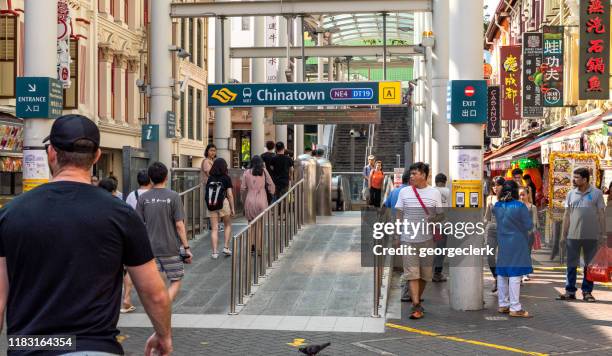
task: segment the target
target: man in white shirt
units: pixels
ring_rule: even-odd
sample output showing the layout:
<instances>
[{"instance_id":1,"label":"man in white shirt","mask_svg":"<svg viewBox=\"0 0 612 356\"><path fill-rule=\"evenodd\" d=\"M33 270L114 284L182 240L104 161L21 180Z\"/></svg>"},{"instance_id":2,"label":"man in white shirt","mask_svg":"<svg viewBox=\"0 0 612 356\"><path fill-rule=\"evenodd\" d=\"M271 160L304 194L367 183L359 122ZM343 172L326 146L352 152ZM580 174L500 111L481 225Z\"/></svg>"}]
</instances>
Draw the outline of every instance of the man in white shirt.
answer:
<instances>
[{"instance_id":1,"label":"man in white shirt","mask_svg":"<svg viewBox=\"0 0 612 356\"><path fill-rule=\"evenodd\" d=\"M147 170L140 170L137 175L137 181L139 185L138 189L131 192L126 199L126 203L136 210L137 201L138 197L150 189L152 185L148 174ZM133 284L128 274L125 274L123 283L124 289L124 296L121 309L120 308L121 313L128 313L133 312L136 308L131 301L131 293L133 286Z\"/></svg>"},{"instance_id":2,"label":"man in white shirt","mask_svg":"<svg viewBox=\"0 0 612 356\"><path fill-rule=\"evenodd\" d=\"M139 188L131 192L126 199L126 203L136 210L137 201L139 196L150 189L152 185L150 179L148 175L147 170L143 169L143 170L139 171L137 175L137 181L139 185Z\"/></svg>"},{"instance_id":3,"label":"man in white shirt","mask_svg":"<svg viewBox=\"0 0 612 356\"><path fill-rule=\"evenodd\" d=\"M447 176L442 173L438 173L435 178L435 188L441 193L442 208L449 208L450 194L450 190L446 187L447 181ZM444 282L448 279L442 274L445 255L441 254L434 257L434 272L432 280L434 282ZM444 234L442 237L440 240L435 242L435 248L446 248L447 238Z\"/></svg>"},{"instance_id":4,"label":"man in white shirt","mask_svg":"<svg viewBox=\"0 0 612 356\"><path fill-rule=\"evenodd\" d=\"M414 254L409 254L402 256L405 280L411 296L412 305L411 319L421 319L424 315L424 311L420 301L427 282L432 279L433 269L433 256L425 254L424 257L420 257L420 250L434 247L433 238L433 223L441 221L442 214L442 198L439 190L427 185L427 180L429 173L429 165L418 161L409 167L411 186L404 189L400 192L395 208L398 210L396 218L409 227L400 234L400 239L395 241L396 246L403 244L413 248Z\"/></svg>"}]
</instances>

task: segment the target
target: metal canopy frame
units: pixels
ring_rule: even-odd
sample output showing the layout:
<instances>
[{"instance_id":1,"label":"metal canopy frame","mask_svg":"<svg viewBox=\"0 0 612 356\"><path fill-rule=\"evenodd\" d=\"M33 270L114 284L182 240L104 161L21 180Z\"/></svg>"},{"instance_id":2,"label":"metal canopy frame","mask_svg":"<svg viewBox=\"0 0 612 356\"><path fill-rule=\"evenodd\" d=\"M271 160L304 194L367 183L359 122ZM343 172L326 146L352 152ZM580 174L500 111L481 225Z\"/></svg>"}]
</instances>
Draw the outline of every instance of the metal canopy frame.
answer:
<instances>
[{"instance_id":1,"label":"metal canopy frame","mask_svg":"<svg viewBox=\"0 0 612 356\"><path fill-rule=\"evenodd\" d=\"M348 56L365 57L383 57L384 46L322 46L318 47L304 47L305 57L344 57ZM276 58L285 57L287 54L286 48L282 47L232 47L230 50L230 58ZM410 45L408 46L387 46L387 55L392 56L419 56L424 55L415 51L415 46ZM289 53L290 57L302 58L301 47L291 47Z\"/></svg>"},{"instance_id":2,"label":"metal canopy frame","mask_svg":"<svg viewBox=\"0 0 612 356\"><path fill-rule=\"evenodd\" d=\"M202 17L230 17L253 16L277 16L320 15L374 13L398 13L427 12L432 11L432 0L385 0L381 1L369 0L274 0L270 1L246 1L234 2L230 1L185 3L171 3L170 16L175 18Z\"/></svg>"}]
</instances>

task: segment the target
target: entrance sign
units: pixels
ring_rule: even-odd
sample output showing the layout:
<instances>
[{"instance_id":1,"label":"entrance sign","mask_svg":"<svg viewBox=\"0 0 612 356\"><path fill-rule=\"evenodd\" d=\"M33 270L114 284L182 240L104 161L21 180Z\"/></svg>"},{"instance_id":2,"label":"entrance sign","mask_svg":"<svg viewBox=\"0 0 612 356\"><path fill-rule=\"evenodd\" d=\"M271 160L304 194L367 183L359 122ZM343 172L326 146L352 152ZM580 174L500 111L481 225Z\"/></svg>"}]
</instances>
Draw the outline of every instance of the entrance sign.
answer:
<instances>
[{"instance_id":1,"label":"entrance sign","mask_svg":"<svg viewBox=\"0 0 612 356\"><path fill-rule=\"evenodd\" d=\"M297 106L333 106L356 105L401 105L402 99L400 82L388 82L340 82L314 83L298 83L214 84L209 85L208 94L208 107L245 107L264 106L268 107Z\"/></svg>"},{"instance_id":2,"label":"entrance sign","mask_svg":"<svg viewBox=\"0 0 612 356\"><path fill-rule=\"evenodd\" d=\"M580 41L579 64L579 100L607 100L609 97L609 88L610 32L610 0L584 0L580 2Z\"/></svg>"},{"instance_id":3,"label":"entrance sign","mask_svg":"<svg viewBox=\"0 0 612 356\"><path fill-rule=\"evenodd\" d=\"M62 115L63 105L63 88L61 82L55 78L43 77L16 77L16 116L23 118L47 118L54 119Z\"/></svg>"},{"instance_id":4,"label":"entrance sign","mask_svg":"<svg viewBox=\"0 0 612 356\"><path fill-rule=\"evenodd\" d=\"M563 78L564 50L563 46L564 28L561 26L543 26L543 33L544 46L543 51L543 65L546 66L544 73L543 84L542 90L544 99L543 103L545 107L563 107Z\"/></svg>"},{"instance_id":5,"label":"entrance sign","mask_svg":"<svg viewBox=\"0 0 612 356\"><path fill-rule=\"evenodd\" d=\"M540 32L527 32L523 34L523 93L522 100L523 106L522 115L524 118L533 117L542 117L543 113L542 86L544 82L544 76L547 70L543 63L543 34Z\"/></svg>"},{"instance_id":6,"label":"entrance sign","mask_svg":"<svg viewBox=\"0 0 612 356\"><path fill-rule=\"evenodd\" d=\"M521 46L502 46L500 49L500 71L501 109L502 110L501 117L502 120L516 120L521 119L521 67L520 63L521 51Z\"/></svg>"},{"instance_id":7,"label":"entrance sign","mask_svg":"<svg viewBox=\"0 0 612 356\"><path fill-rule=\"evenodd\" d=\"M488 113L486 133L487 137L493 138L497 138L501 137L501 121L499 116L500 114L500 90L499 86L489 86L488 89Z\"/></svg>"},{"instance_id":8,"label":"entrance sign","mask_svg":"<svg viewBox=\"0 0 612 356\"><path fill-rule=\"evenodd\" d=\"M307 110L276 110L273 115L273 123L282 125L289 124L381 124L381 119L380 110L367 108L354 108L350 109L321 109L317 110L313 109Z\"/></svg>"},{"instance_id":9,"label":"entrance sign","mask_svg":"<svg viewBox=\"0 0 612 356\"><path fill-rule=\"evenodd\" d=\"M447 117L449 123L487 123L487 85L485 80L450 80L448 86L448 104Z\"/></svg>"}]
</instances>

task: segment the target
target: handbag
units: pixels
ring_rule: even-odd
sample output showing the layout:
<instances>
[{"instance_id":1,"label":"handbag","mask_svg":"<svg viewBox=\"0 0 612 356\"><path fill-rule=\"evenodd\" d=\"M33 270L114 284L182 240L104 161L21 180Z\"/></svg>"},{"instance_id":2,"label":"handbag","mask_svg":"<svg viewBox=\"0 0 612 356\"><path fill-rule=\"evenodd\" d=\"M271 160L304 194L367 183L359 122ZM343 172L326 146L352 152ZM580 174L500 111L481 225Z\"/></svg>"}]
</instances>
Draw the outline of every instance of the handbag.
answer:
<instances>
[{"instance_id":1,"label":"handbag","mask_svg":"<svg viewBox=\"0 0 612 356\"><path fill-rule=\"evenodd\" d=\"M586 276L587 280L594 282L602 282L606 283L612 281L612 248L607 247L603 245L597 252L595 256L591 262L587 267L586 272Z\"/></svg>"},{"instance_id":2,"label":"handbag","mask_svg":"<svg viewBox=\"0 0 612 356\"><path fill-rule=\"evenodd\" d=\"M535 231L533 234L534 236L534 240L532 250L538 250L542 248L541 239L541 234L539 231Z\"/></svg>"},{"instance_id":3,"label":"handbag","mask_svg":"<svg viewBox=\"0 0 612 356\"><path fill-rule=\"evenodd\" d=\"M411 186L416 197L424 211L428 217L430 215L428 210L424 203L423 202L417 190L414 186ZM436 242L441 241L443 238L442 232L438 231L436 233L436 229L434 227L433 236L433 240Z\"/></svg>"}]
</instances>

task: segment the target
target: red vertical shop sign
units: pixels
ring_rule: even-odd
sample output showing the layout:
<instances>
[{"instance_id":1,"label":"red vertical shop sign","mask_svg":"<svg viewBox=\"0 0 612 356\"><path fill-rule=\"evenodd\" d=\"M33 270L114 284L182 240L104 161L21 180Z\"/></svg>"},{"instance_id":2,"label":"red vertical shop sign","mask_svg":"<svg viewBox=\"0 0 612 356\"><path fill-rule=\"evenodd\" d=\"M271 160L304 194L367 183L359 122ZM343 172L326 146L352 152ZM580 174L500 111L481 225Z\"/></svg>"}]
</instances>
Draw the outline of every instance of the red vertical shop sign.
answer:
<instances>
[{"instance_id":1,"label":"red vertical shop sign","mask_svg":"<svg viewBox=\"0 0 612 356\"><path fill-rule=\"evenodd\" d=\"M584 100L592 99L599 100L607 100L609 97L609 92L610 28L610 0L581 0L580 5L580 57L579 92L579 99Z\"/></svg>"},{"instance_id":2,"label":"red vertical shop sign","mask_svg":"<svg viewBox=\"0 0 612 356\"><path fill-rule=\"evenodd\" d=\"M502 46L500 49L500 69L501 109L501 120L516 120L521 119L521 66L520 62L521 54L521 46Z\"/></svg>"}]
</instances>

